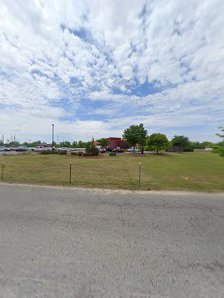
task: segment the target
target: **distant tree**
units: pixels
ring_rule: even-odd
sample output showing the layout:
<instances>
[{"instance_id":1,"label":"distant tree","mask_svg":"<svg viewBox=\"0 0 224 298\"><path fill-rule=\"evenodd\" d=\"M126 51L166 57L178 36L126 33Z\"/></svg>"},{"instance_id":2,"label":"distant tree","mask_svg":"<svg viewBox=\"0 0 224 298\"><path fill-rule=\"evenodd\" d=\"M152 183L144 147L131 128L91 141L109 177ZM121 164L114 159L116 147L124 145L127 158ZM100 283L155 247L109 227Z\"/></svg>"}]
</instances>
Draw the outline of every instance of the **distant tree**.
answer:
<instances>
[{"instance_id":1,"label":"distant tree","mask_svg":"<svg viewBox=\"0 0 224 298\"><path fill-rule=\"evenodd\" d=\"M9 141L9 146L16 147L20 145L21 144L17 141L11 141L10 143Z\"/></svg>"},{"instance_id":2,"label":"distant tree","mask_svg":"<svg viewBox=\"0 0 224 298\"><path fill-rule=\"evenodd\" d=\"M64 142L60 142L59 146L62 147L71 147L71 143L68 141L62 141Z\"/></svg>"},{"instance_id":3,"label":"distant tree","mask_svg":"<svg viewBox=\"0 0 224 298\"><path fill-rule=\"evenodd\" d=\"M143 124L142 123L139 125L133 125L128 128L124 130L123 137L124 138L126 139L129 145L134 147L134 154L135 152L135 148L138 143L141 147L141 152L143 155L144 151L144 147L146 140L147 134L147 130L145 129Z\"/></svg>"},{"instance_id":4,"label":"distant tree","mask_svg":"<svg viewBox=\"0 0 224 298\"><path fill-rule=\"evenodd\" d=\"M208 141L205 141L200 144L204 147L202 148L211 147L214 145L212 142Z\"/></svg>"},{"instance_id":5,"label":"distant tree","mask_svg":"<svg viewBox=\"0 0 224 298\"><path fill-rule=\"evenodd\" d=\"M73 141L72 146L74 148L78 148L78 142L77 141Z\"/></svg>"},{"instance_id":6,"label":"distant tree","mask_svg":"<svg viewBox=\"0 0 224 298\"><path fill-rule=\"evenodd\" d=\"M147 138L147 144L154 152L155 150L158 155L159 151L167 149L169 142L165 134L157 133L155 133L151 135Z\"/></svg>"},{"instance_id":7,"label":"distant tree","mask_svg":"<svg viewBox=\"0 0 224 298\"><path fill-rule=\"evenodd\" d=\"M202 149L203 147L203 145L199 142L191 142L191 147L194 149Z\"/></svg>"},{"instance_id":8,"label":"distant tree","mask_svg":"<svg viewBox=\"0 0 224 298\"><path fill-rule=\"evenodd\" d=\"M30 147L34 147L37 146L42 143L41 140L37 140L37 141L30 142L29 145Z\"/></svg>"},{"instance_id":9,"label":"distant tree","mask_svg":"<svg viewBox=\"0 0 224 298\"><path fill-rule=\"evenodd\" d=\"M103 138L99 139L96 141L99 142L102 147L105 147L109 145L107 144L109 144L107 139Z\"/></svg>"},{"instance_id":10,"label":"distant tree","mask_svg":"<svg viewBox=\"0 0 224 298\"><path fill-rule=\"evenodd\" d=\"M30 143L26 142L24 142L20 144L23 146L28 147L30 146Z\"/></svg>"},{"instance_id":11,"label":"distant tree","mask_svg":"<svg viewBox=\"0 0 224 298\"><path fill-rule=\"evenodd\" d=\"M216 143L216 145L223 147L224 147L224 141L223 141Z\"/></svg>"},{"instance_id":12,"label":"distant tree","mask_svg":"<svg viewBox=\"0 0 224 298\"><path fill-rule=\"evenodd\" d=\"M220 131L222 132L220 135L220 133L215 134L218 136L219 136L219 137L224 139L224 134L223 135L222 133L224 133L224 128L224 127L219 127Z\"/></svg>"},{"instance_id":13,"label":"distant tree","mask_svg":"<svg viewBox=\"0 0 224 298\"><path fill-rule=\"evenodd\" d=\"M86 148L86 147L89 142L78 141L77 146L77 148Z\"/></svg>"},{"instance_id":14,"label":"distant tree","mask_svg":"<svg viewBox=\"0 0 224 298\"><path fill-rule=\"evenodd\" d=\"M189 147L190 143L189 139L187 137L183 136L176 136L178 135L174 136L172 140L171 141L172 145L174 146L181 147L183 150Z\"/></svg>"}]
</instances>

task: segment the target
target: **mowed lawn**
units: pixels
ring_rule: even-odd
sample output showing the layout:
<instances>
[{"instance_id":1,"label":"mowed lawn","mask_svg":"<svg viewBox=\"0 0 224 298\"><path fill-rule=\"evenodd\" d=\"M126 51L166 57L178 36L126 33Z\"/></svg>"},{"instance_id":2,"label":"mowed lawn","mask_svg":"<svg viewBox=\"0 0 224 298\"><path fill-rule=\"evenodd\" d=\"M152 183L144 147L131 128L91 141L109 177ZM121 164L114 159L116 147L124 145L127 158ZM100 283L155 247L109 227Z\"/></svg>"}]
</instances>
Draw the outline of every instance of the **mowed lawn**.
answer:
<instances>
[{"instance_id":1,"label":"mowed lawn","mask_svg":"<svg viewBox=\"0 0 224 298\"><path fill-rule=\"evenodd\" d=\"M91 187L121 189L167 190L212 191L210 192L224 191L224 158L209 152L196 152L192 153L167 153L158 156L154 154L138 155L123 154L116 157L110 157L107 155L91 158L78 157L70 155L65 156L61 155L45 155L39 154L8 156L0 156L0 164L4 161L5 165L4 178L4 182L56 185L68 185L84 187ZM140 161L142 165L141 187L138 186L139 165ZM69 183L69 166L70 160L72 163L72 184Z\"/></svg>"}]
</instances>

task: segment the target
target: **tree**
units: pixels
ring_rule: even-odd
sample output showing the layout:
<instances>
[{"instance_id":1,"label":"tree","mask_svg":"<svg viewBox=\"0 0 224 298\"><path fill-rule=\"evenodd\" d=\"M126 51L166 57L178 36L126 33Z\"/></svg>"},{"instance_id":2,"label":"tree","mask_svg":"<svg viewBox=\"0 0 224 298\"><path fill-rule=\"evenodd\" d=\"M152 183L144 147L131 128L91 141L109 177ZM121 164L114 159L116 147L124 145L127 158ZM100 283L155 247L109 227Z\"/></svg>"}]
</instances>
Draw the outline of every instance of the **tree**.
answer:
<instances>
[{"instance_id":1,"label":"tree","mask_svg":"<svg viewBox=\"0 0 224 298\"><path fill-rule=\"evenodd\" d=\"M78 141L77 146L77 148L86 148L86 147L88 143L89 142Z\"/></svg>"},{"instance_id":2,"label":"tree","mask_svg":"<svg viewBox=\"0 0 224 298\"><path fill-rule=\"evenodd\" d=\"M94 143L94 139L93 138L91 142L87 142L86 147L86 153L89 153L93 155L98 155L99 152L97 148Z\"/></svg>"},{"instance_id":3,"label":"tree","mask_svg":"<svg viewBox=\"0 0 224 298\"><path fill-rule=\"evenodd\" d=\"M77 148L78 146L78 145L77 141L73 141L72 146L73 148Z\"/></svg>"},{"instance_id":4,"label":"tree","mask_svg":"<svg viewBox=\"0 0 224 298\"><path fill-rule=\"evenodd\" d=\"M224 134L223 134L217 133L219 134L215 134L218 136L219 136L219 137L224 139ZM224 132L224 127L219 127L220 131L223 132Z\"/></svg>"},{"instance_id":5,"label":"tree","mask_svg":"<svg viewBox=\"0 0 224 298\"><path fill-rule=\"evenodd\" d=\"M141 147L141 152L143 155L144 151L144 145L146 140L147 134L147 130L145 129L143 124L142 123L139 125L133 125L128 128L124 130L123 137L124 138L126 139L129 145L134 147L134 154L135 152L135 148L138 143Z\"/></svg>"},{"instance_id":6,"label":"tree","mask_svg":"<svg viewBox=\"0 0 224 298\"><path fill-rule=\"evenodd\" d=\"M215 144L222 147L224 147L224 139L223 141L221 141L219 142Z\"/></svg>"},{"instance_id":7,"label":"tree","mask_svg":"<svg viewBox=\"0 0 224 298\"><path fill-rule=\"evenodd\" d=\"M102 147L104 147L108 146L108 140L104 138L100 138L102 139L98 139L97 142L99 142Z\"/></svg>"},{"instance_id":8,"label":"tree","mask_svg":"<svg viewBox=\"0 0 224 298\"><path fill-rule=\"evenodd\" d=\"M62 141L64 142L60 142L59 146L62 147L71 147L71 143L68 141Z\"/></svg>"},{"instance_id":9,"label":"tree","mask_svg":"<svg viewBox=\"0 0 224 298\"><path fill-rule=\"evenodd\" d=\"M21 144L17 141L11 141L11 143L10 141L8 145L14 147L16 147L20 145Z\"/></svg>"},{"instance_id":10,"label":"tree","mask_svg":"<svg viewBox=\"0 0 224 298\"><path fill-rule=\"evenodd\" d=\"M29 143L29 147L33 147L37 146L42 143L41 140L36 140L38 141L34 141Z\"/></svg>"},{"instance_id":11,"label":"tree","mask_svg":"<svg viewBox=\"0 0 224 298\"><path fill-rule=\"evenodd\" d=\"M190 142L188 138L184 136L174 136L174 137L171 142L172 142L172 145L175 146L179 147L184 150L184 149L188 148L188 147L190 144Z\"/></svg>"},{"instance_id":12,"label":"tree","mask_svg":"<svg viewBox=\"0 0 224 298\"><path fill-rule=\"evenodd\" d=\"M147 145L152 148L152 150L157 152L158 155L159 151L167 149L169 142L166 136L166 135L159 133L155 133L151 135L150 135L147 140Z\"/></svg>"},{"instance_id":13,"label":"tree","mask_svg":"<svg viewBox=\"0 0 224 298\"><path fill-rule=\"evenodd\" d=\"M222 145L220 146L216 149L215 148L214 152L219 153L220 156L224 157L224 148ZM221 133L217 134L218 136L224 140L224 134L219 134ZM222 127L220 127L221 132L224 132L224 128Z\"/></svg>"}]
</instances>

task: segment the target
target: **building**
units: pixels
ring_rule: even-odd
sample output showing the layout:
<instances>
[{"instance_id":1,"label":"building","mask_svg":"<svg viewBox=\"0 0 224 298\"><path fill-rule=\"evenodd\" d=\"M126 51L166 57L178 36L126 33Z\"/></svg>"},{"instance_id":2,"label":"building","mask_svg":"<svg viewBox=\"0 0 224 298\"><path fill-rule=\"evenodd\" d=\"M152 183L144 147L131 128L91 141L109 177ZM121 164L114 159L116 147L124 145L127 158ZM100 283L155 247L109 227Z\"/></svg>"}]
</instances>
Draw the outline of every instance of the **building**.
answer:
<instances>
[{"instance_id":1,"label":"building","mask_svg":"<svg viewBox=\"0 0 224 298\"><path fill-rule=\"evenodd\" d=\"M127 148L128 147L127 144L124 139L115 137L110 137L106 139L108 142L108 147L112 148L110 149L114 149L118 147L119 147L123 149Z\"/></svg>"}]
</instances>

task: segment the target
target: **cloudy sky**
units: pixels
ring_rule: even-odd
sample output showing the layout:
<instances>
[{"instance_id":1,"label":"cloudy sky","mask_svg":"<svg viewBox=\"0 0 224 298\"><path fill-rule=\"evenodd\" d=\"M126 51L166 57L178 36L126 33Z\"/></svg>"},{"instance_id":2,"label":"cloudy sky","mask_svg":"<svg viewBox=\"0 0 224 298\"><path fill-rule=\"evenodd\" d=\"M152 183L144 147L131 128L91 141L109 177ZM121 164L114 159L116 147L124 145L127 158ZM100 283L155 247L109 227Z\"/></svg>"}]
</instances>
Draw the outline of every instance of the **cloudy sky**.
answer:
<instances>
[{"instance_id":1,"label":"cloudy sky","mask_svg":"<svg viewBox=\"0 0 224 298\"><path fill-rule=\"evenodd\" d=\"M87 140L93 137L121 136L124 129L130 125L143 122L150 133L159 132L165 133L170 138L176 134L183 134L194 140L219 140L215 135L219 126L224 125L224 0L218 0L97 0L0 0L0 135L5 135L5 140L14 134L18 140L40 140L51 141L51 124L54 123L57 140Z\"/></svg>"}]
</instances>

